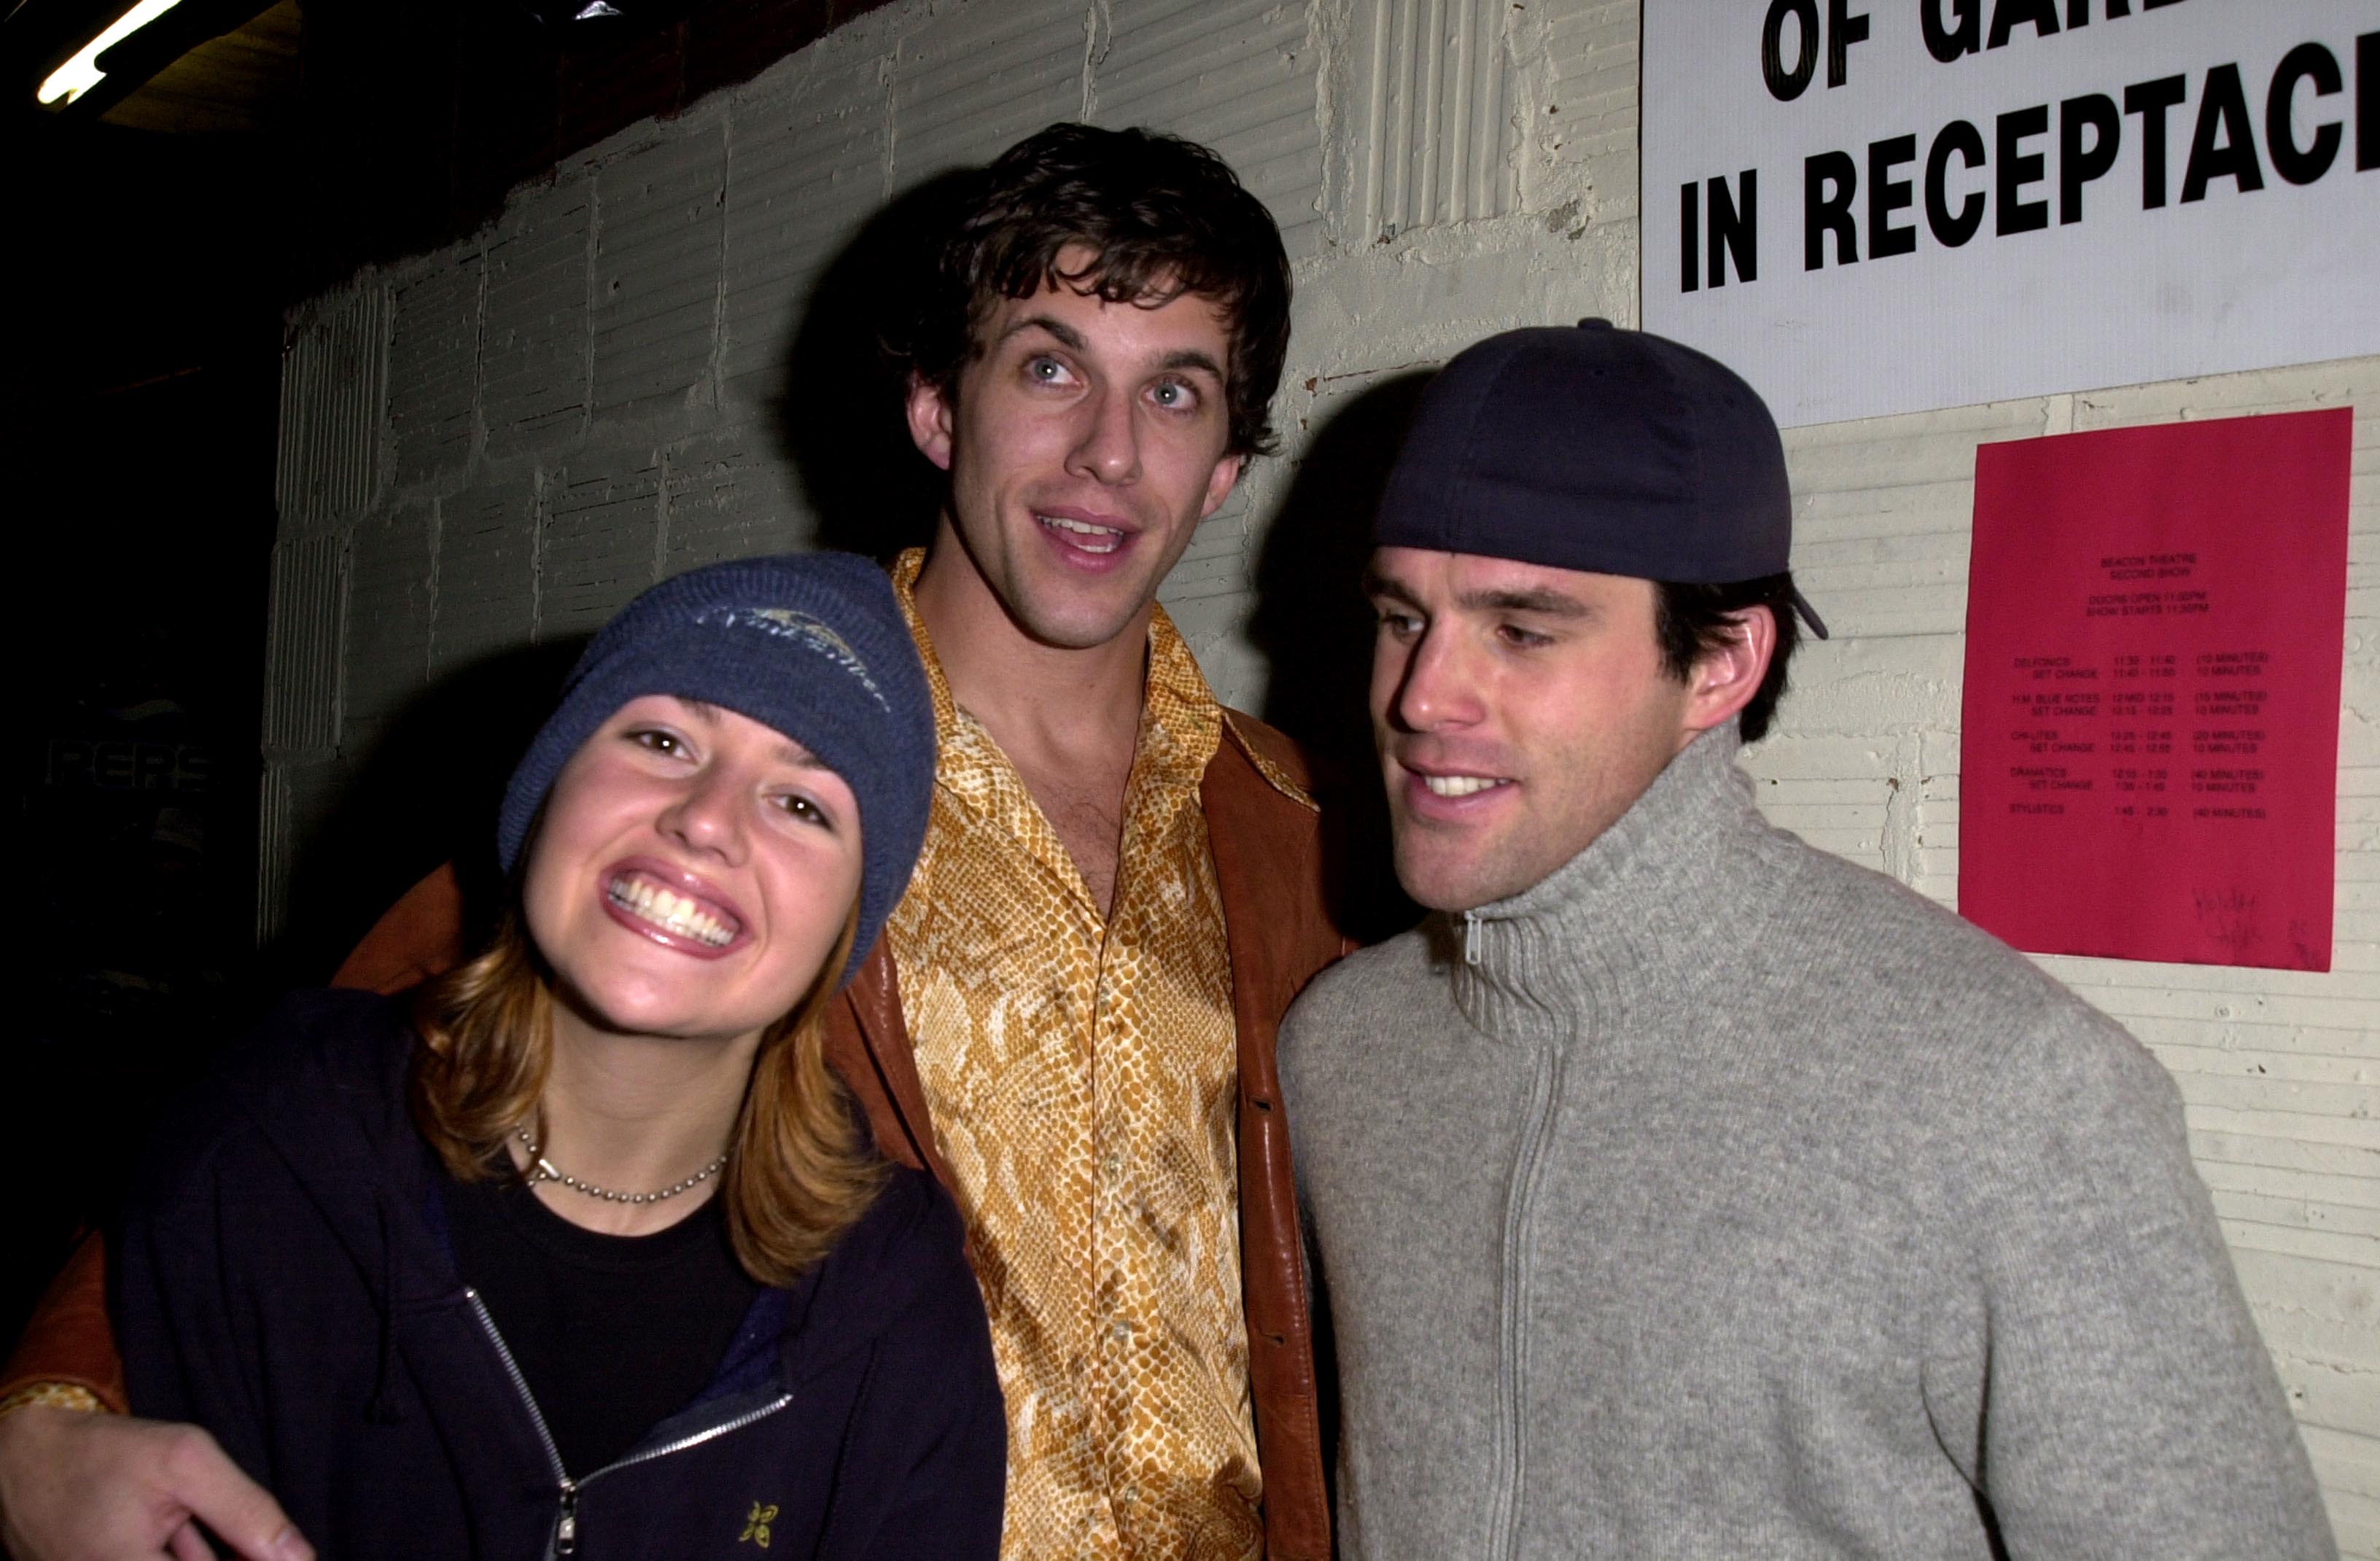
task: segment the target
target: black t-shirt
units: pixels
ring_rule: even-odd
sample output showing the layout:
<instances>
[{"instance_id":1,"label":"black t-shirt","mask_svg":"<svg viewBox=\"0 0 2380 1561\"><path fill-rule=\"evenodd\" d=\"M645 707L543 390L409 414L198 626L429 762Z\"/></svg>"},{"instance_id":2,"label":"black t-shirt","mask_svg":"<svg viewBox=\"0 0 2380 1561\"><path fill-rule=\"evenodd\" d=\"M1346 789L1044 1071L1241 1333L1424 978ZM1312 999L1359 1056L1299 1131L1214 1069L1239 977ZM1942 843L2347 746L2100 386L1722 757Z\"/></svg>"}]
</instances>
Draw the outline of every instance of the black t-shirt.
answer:
<instances>
[{"instance_id":1,"label":"black t-shirt","mask_svg":"<svg viewBox=\"0 0 2380 1561\"><path fill-rule=\"evenodd\" d=\"M458 1267L466 1283L477 1289L523 1374L571 1476L583 1477L626 1454L656 1423L686 1407L714 1375L761 1288L737 1265L728 1239L722 1200L715 1194L692 1215L654 1234L624 1238L581 1229L546 1208L528 1187L509 1180L465 1184L447 1180L443 1192Z\"/></svg>"}]
</instances>

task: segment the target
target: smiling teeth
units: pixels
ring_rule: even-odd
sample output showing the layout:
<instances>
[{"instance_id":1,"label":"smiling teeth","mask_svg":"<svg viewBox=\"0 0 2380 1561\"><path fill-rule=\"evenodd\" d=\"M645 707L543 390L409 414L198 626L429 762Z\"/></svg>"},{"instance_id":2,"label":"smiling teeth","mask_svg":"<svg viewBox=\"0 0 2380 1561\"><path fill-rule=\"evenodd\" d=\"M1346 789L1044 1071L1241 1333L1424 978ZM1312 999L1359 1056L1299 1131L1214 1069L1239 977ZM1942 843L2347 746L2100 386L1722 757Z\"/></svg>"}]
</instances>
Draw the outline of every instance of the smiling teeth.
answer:
<instances>
[{"instance_id":1,"label":"smiling teeth","mask_svg":"<svg viewBox=\"0 0 2380 1561\"><path fill-rule=\"evenodd\" d=\"M1428 775L1423 777L1427 789L1438 797L1458 798L1471 795L1509 782L1503 779L1474 776L1451 776Z\"/></svg>"},{"instance_id":2,"label":"smiling teeth","mask_svg":"<svg viewBox=\"0 0 2380 1561\"><path fill-rule=\"evenodd\" d=\"M645 881L624 878L612 882L607 890L610 900L641 919L673 935L689 938L710 947L722 947L733 939L734 932L700 908L697 902Z\"/></svg>"},{"instance_id":3,"label":"smiling teeth","mask_svg":"<svg viewBox=\"0 0 2380 1561\"><path fill-rule=\"evenodd\" d=\"M1036 517L1044 526L1074 534L1086 539L1078 545L1083 551L1097 553L1112 552L1120 543L1123 534L1116 528L1100 526L1066 518L1043 514Z\"/></svg>"}]
</instances>

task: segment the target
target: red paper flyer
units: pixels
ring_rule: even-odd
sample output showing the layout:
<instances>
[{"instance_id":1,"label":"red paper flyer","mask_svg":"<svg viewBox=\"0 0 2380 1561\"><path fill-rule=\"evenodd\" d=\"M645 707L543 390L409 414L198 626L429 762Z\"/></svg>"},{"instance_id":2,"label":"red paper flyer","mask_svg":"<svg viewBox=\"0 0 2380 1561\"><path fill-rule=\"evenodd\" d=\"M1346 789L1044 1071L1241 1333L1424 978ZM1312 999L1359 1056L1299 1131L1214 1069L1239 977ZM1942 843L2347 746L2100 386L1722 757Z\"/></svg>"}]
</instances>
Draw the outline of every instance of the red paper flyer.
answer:
<instances>
[{"instance_id":1,"label":"red paper flyer","mask_svg":"<svg viewBox=\"0 0 2380 1561\"><path fill-rule=\"evenodd\" d=\"M2343 644L2352 411L2345 409L2098 431L1987 445L1978 450L1965 660L1960 819L1960 912L2018 948L2037 952L2327 971L2332 956L2336 773Z\"/></svg>"}]
</instances>

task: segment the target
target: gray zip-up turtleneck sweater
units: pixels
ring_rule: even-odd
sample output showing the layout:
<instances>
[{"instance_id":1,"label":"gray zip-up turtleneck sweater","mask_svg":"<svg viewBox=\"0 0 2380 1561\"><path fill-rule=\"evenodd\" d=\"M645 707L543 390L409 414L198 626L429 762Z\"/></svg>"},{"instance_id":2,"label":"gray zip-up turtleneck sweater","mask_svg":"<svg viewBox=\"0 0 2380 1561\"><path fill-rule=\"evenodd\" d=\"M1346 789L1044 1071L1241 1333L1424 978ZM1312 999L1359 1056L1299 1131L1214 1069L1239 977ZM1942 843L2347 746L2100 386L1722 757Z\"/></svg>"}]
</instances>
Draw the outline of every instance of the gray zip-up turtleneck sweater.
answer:
<instances>
[{"instance_id":1,"label":"gray zip-up turtleneck sweater","mask_svg":"<svg viewBox=\"0 0 2380 1561\"><path fill-rule=\"evenodd\" d=\"M1541 884L1464 917L1447 917L1334 966L1299 999L1281 1030L1282 1082L1336 1337L1342 1400L1341 1536L1352 1561L1581 1557L2188 1558L2264 1561L2336 1556L2309 1464L2188 1156L2176 1091L2157 1062L2119 1028L1995 940L1902 887L1768 828L1754 807L1730 730L1691 744L1615 826Z\"/></svg>"}]
</instances>

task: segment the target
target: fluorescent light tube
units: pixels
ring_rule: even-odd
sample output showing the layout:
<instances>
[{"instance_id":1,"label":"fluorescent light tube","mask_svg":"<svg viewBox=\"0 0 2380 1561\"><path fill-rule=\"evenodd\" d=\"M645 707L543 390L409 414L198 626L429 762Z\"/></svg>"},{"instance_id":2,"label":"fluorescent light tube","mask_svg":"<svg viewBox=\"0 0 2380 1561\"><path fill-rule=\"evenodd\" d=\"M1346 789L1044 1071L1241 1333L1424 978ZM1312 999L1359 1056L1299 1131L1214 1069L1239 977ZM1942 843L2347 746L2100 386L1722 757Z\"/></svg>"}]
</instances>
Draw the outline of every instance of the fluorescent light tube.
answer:
<instances>
[{"instance_id":1,"label":"fluorescent light tube","mask_svg":"<svg viewBox=\"0 0 2380 1561\"><path fill-rule=\"evenodd\" d=\"M179 0L141 0L42 83L36 95L40 103L71 103L104 78L94 63L99 55L110 47L172 8Z\"/></svg>"}]
</instances>

